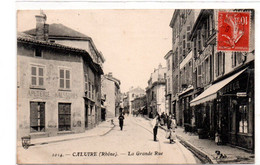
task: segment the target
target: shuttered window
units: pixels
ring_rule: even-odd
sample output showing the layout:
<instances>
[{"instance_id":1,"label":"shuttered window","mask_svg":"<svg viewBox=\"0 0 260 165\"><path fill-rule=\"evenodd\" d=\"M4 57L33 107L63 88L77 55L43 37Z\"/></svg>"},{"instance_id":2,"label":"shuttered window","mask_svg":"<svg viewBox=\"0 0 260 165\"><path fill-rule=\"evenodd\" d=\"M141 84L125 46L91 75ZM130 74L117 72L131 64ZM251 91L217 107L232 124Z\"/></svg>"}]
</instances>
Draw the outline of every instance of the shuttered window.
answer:
<instances>
[{"instance_id":1,"label":"shuttered window","mask_svg":"<svg viewBox=\"0 0 260 165\"><path fill-rule=\"evenodd\" d=\"M85 74L85 78L84 76L85 80L85 96L88 97L88 74Z\"/></svg>"},{"instance_id":2,"label":"shuttered window","mask_svg":"<svg viewBox=\"0 0 260 165\"><path fill-rule=\"evenodd\" d=\"M198 69L197 75L198 73L197 78L197 87L202 87L202 78L201 65L199 65L197 71Z\"/></svg>"},{"instance_id":3,"label":"shuttered window","mask_svg":"<svg viewBox=\"0 0 260 165\"><path fill-rule=\"evenodd\" d=\"M58 117L59 127L59 131L67 131L71 130L71 104L69 103L59 103L58 106Z\"/></svg>"},{"instance_id":4,"label":"shuttered window","mask_svg":"<svg viewBox=\"0 0 260 165\"><path fill-rule=\"evenodd\" d=\"M44 85L44 67L42 66L37 66L33 65L32 67L31 65L31 84L32 86L43 87Z\"/></svg>"},{"instance_id":5,"label":"shuttered window","mask_svg":"<svg viewBox=\"0 0 260 165\"><path fill-rule=\"evenodd\" d=\"M30 128L31 132L44 132L45 130L45 103L43 102L30 102Z\"/></svg>"},{"instance_id":6,"label":"shuttered window","mask_svg":"<svg viewBox=\"0 0 260 165\"><path fill-rule=\"evenodd\" d=\"M60 80L59 78L60 82L60 88L63 89L70 89L70 78L71 80L70 76L71 78L70 74L70 70L66 69L60 69L59 74L60 74L59 76Z\"/></svg>"}]
</instances>

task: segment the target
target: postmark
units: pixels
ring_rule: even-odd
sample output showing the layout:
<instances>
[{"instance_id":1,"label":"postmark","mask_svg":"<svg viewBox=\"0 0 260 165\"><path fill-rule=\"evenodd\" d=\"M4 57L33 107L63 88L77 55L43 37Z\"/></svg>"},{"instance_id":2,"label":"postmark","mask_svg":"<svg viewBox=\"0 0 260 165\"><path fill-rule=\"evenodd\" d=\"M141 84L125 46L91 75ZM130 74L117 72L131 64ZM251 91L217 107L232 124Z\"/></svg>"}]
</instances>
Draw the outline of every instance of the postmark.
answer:
<instances>
[{"instance_id":1,"label":"postmark","mask_svg":"<svg viewBox=\"0 0 260 165\"><path fill-rule=\"evenodd\" d=\"M250 12L238 12L220 11L218 14L218 38L217 47L218 51L249 51L250 29Z\"/></svg>"}]
</instances>

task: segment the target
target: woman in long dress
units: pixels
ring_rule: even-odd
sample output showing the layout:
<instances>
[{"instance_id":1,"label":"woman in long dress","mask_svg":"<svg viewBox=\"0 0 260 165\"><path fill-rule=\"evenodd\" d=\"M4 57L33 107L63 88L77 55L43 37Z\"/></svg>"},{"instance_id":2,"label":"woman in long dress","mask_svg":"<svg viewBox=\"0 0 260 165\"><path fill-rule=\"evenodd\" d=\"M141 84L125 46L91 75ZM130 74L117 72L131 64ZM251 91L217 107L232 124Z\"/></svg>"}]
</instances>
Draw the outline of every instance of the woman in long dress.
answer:
<instances>
[{"instance_id":1,"label":"woman in long dress","mask_svg":"<svg viewBox=\"0 0 260 165\"><path fill-rule=\"evenodd\" d=\"M170 134L169 140L170 138L170 143L175 142L173 141L177 139L176 138L175 129L177 125L176 126L176 121L174 116L171 116L169 128Z\"/></svg>"}]
</instances>

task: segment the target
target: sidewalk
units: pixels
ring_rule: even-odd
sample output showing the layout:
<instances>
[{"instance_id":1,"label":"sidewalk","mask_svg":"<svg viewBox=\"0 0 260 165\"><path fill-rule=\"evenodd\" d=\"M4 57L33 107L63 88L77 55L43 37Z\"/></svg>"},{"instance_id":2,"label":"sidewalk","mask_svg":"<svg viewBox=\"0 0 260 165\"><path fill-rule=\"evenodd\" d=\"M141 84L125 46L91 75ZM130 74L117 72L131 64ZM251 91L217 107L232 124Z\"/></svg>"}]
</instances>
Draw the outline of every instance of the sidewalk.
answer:
<instances>
[{"instance_id":1,"label":"sidewalk","mask_svg":"<svg viewBox=\"0 0 260 165\"><path fill-rule=\"evenodd\" d=\"M199 139L197 135L190 133L186 133L183 128L177 127L176 132L177 137L183 145L189 149L206 163L221 164L254 164L255 158L254 154L252 154L240 149L226 145L217 145L213 140L205 139ZM217 156L215 152L216 150L220 151L220 153L224 154L228 157L224 158L217 158ZM160 126L160 128L166 130L166 126Z\"/></svg>"},{"instance_id":2,"label":"sidewalk","mask_svg":"<svg viewBox=\"0 0 260 165\"><path fill-rule=\"evenodd\" d=\"M115 126L114 124L111 124L111 120L107 120L102 122L94 128L89 130L87 130L83 133L72 134L60 135L56 136L48 137L41 138L31 139L31 146L40 145L65 141L78 139L90 137L99 136L103 136L110 132ZM17 147L22 147L22 143L21 140L18 140L17 143Z\"/></svg>"}]
</instances>

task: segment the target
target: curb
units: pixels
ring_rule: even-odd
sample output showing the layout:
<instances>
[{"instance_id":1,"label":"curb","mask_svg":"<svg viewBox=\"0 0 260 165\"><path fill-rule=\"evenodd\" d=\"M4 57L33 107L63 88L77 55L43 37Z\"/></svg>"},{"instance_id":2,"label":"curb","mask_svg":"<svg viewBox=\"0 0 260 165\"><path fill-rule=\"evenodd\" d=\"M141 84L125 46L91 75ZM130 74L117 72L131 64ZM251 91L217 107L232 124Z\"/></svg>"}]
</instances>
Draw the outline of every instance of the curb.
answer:
<instances>
[{"instance_id":1,"label":"curb","mask_svg":"<svg viewBox=\"0 0 260 165\"><path fill-rule=\"evenodd\" d=\"M198 157L203 163L210 164L218 164L218 162L212 158L213 157L207 154L203 151L199 149L195 146L187 141L184 140L181 136L177 135L176 135L178 139L179 139L181 144L183 145ZM164 127L160 126L158 126L162 129L166 131L166 129Z\"/></svg>"},{"instance_id":2,"label":"curb","mask_svg":"<svg viewBox=\"0 0 260 165\"><path fill-rule=\"evenodd\" d=\"M195 146L189 142L184 140L181 136L177 135L177 137L180 141L181 145L182 144L198 157L203 163L210 164L218 164L218 162L217 161L213 159L213 157L207 154L203 151Z\"/></svg>"},{"instance_id":3,"label":"curb","mask_svg":"<svg viewBox=\"0 0 260 165\"><path fill-rule=\"evenodd\" d=\"M30 144L29 146L35 146L49 144L54 143L67 141L80 139L85 138L97 136L104 136L114 129L115 125L114 123L113 125L109 130L102 134L100 134L89 136L76 137L72 138L74 137L70 138L57 140L50 141L37 143ZM19 147L19 146L22 147L21 145L16 146Z\"/></svg>"}]
</instances>

